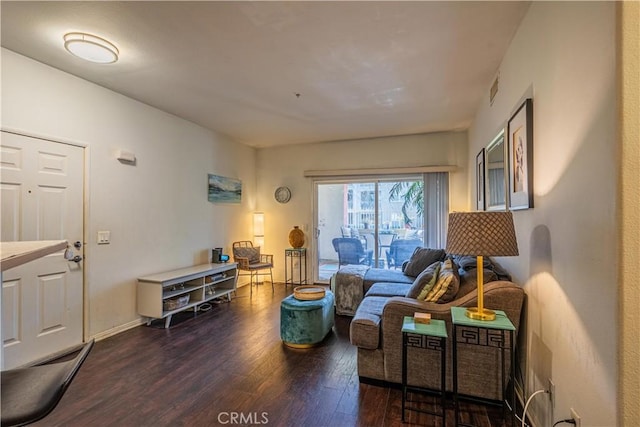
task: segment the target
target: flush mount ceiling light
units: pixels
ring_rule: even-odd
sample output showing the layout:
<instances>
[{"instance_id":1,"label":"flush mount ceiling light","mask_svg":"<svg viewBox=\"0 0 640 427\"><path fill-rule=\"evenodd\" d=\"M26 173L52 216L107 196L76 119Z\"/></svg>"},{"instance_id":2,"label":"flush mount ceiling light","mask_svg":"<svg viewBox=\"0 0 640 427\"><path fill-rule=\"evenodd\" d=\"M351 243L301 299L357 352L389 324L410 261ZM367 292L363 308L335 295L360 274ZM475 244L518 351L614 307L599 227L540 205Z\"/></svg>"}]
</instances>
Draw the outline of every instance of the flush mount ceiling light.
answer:
<instances>
[{"instance_id":1,"label":"flush mount ceiling light","mask_svg":"<svg viewBox=\"0 0 640 427\"><path fill-rule=\"evenodd\" d=\"M66 50L78 57L92 62L105 64L117 62L118 58L119 52L115 45L104 39L90 34L77 32L64 34L64 45Z\"/></svg>"}]
</instances>

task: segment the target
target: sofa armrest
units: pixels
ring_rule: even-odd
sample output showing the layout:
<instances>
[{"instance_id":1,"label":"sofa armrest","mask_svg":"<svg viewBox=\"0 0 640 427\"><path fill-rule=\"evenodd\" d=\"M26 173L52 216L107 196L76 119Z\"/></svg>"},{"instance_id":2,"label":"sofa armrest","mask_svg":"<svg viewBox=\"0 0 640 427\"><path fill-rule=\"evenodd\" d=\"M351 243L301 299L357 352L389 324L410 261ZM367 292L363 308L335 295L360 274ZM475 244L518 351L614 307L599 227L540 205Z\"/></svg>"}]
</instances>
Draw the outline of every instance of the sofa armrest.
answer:
<instances>
[{"instance_id":1,"label":"sofa armrest","mask_svg":"<svg viewBox=\"0 0 640 427\"><path fill-rule=\"evenodd\" d=\"M392 322L399 318L400 319L398 324L401 328L404 316L413 316L414 312L428 313L432 314L433 319L450 320L451 316L450 310L452 306L458 306L450 303L446 304L439 304L431 302L420 301L412 298L402 297L390 297L385 306L383 312L383 321L386 327L388 321Z\"/></svg>"},{"instance_id":2,"label":"sofa armrest","mask_svg":"<svg viewBox=\"0 0 640 427\"><path fill-rule=\"evenodd\" d=\"M448 303L442 304L427 302L405 297L390 297L385 305L382 316L384 349L400 348L402 341L401 330L404 316L413 316L414 312L430 313L432 318L447 321L447 332L451 335L451 307L472 307L477 305L477 292L473 291ZM520 313L524 296L522 288L509 281L495 281L484 285L485 307L504 310L516 328L519 328Z\"/></svg>"}]
</instances>

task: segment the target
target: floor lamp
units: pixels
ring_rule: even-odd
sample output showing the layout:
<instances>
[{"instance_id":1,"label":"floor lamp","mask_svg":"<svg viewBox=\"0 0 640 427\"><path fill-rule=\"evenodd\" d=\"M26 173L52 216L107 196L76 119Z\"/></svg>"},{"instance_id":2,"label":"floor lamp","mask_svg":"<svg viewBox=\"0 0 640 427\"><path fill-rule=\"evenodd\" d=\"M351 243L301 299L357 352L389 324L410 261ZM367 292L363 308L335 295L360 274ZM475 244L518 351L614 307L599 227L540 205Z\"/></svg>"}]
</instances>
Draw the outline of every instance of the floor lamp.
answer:
<instances>
[{"instance_id":1,"label":"floor lamp","mask_svg":"<svg viewBox=\"0 0 640 427\"><path fill-rule=\"evenodd\" d=\"M494 320L496 316L492 310L484 308L483 279L483 256L518 256L518 247L511 211L481 212L454 212L449 215L446 252L450 254L477 256L477 274L478 306L467 308L466 314L469 318L477 320Z\"/></svg>"},{"instance_id":2,"label":"floor lamp","mask_svg":"<svg viewBox=\"0 0 640 427\"><path fill-rule=\"evenodd\" d=\"M254 245L258 247L264 247L265 221L265 217L263 212L254 212L253 217L253 227L254 241Z\"/></svg>"}]
</instances>

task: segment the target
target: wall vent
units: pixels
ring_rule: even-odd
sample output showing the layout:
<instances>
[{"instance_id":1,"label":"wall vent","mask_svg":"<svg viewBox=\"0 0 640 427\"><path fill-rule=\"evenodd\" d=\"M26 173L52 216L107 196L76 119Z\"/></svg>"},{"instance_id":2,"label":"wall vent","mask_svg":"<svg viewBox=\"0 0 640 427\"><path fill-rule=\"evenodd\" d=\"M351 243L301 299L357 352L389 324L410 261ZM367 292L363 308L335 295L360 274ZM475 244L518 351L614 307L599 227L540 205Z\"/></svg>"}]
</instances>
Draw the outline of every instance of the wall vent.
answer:
<instances>
[{"instance_id":1,"label":"wall vent","mask_svg":"<svg viewBox=\"0 0 640 427\"><path fill-rule=\"evenodd\" d=\"M492 105L496 95L498 91L499 83L499 73L498 73L490 89L490 105Z\"/></svg>"}]
</instances>

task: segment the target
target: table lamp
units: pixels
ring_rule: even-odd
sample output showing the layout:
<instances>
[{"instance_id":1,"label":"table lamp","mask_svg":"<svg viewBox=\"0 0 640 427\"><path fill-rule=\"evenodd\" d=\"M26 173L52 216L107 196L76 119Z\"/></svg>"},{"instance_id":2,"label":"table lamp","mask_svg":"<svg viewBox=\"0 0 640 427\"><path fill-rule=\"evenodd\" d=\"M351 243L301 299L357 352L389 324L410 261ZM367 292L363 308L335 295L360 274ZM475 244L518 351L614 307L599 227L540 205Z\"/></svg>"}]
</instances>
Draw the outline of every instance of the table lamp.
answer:
<instances>
[{"instance_id":1,"label":"table lamp","mask_svg":"<svg viewBox=\"0 0 640 427\"><path fill-rule=\"evenodd\" d=\"M512 215L510 211L487 212L482 211L478 212L458 212L450 213L448 226L446 252L450 254L477 256L477 274L478 306L467 308L466 316L475 320L495 320L495 312L484 308L483 281L483 256L518 256L518 249Z\"/></svg>"}]
</instances>

